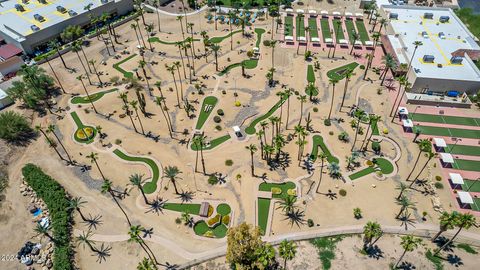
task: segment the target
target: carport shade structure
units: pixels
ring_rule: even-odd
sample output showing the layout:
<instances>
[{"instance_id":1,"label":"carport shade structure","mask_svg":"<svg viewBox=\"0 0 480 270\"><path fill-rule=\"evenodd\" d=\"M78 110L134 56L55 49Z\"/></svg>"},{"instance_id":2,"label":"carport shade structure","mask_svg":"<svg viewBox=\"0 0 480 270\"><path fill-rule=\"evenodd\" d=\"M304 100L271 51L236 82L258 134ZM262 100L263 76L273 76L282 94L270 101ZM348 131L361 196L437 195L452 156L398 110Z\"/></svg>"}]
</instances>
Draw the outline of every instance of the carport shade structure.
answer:
<instances>
[{"instance_id":1,"label":"carport shade structure","mask_svg":"<svg viewBox=\"0 0 480 270\"><path fill-rule=\"evenodd\" d=\"M449 173L449 177L451 181L455 186L455 188L459 186L457 185L463 185L464 183L463 177L460 174L456 173Z\"/></svg>"},{"instance_id":2,"label":"carport shade structure","mask_svg":"<svg viewBox=\"0 0 480 270\"><path fill-rule=\"evenodd\" d=\"M443 163L447 164L447 163L449 164L453 164L454 163L454 159L452 155L448 153L440 153L440 158L442 162Z\"/></svg>"},{"instance_id":3,"label":"carport shade structure","mask_svg":"<svg viewBox=\"0 0 480 270\"><path fill-rule=\"evenodd\" d=\"M446 146L447 148L447 145L444 139L442 138L433 138L434 145L437 150L441 149L443 150Z\"/></svg>"},{"instance_id":4,"label":"carport shade structure","mask_svg":"<svg viewBox=\"0 0 480 270\"><path fill-rule=\"evenodd\" d=\"M472 197L469 192L462 191L458 191L457 194L459 199L463 206L465 206L465 204L474 204L473 198Z\"/></svg>"}]
</instances>

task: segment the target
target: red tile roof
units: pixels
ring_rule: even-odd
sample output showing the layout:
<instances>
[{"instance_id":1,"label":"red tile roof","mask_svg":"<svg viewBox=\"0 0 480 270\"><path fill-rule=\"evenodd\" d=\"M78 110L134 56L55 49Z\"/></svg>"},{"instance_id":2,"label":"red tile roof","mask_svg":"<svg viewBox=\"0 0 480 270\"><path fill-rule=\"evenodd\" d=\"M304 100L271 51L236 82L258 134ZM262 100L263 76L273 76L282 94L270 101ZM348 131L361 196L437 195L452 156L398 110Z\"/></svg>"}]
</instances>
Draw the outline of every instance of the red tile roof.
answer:
<instances>
[{"instance_id":1,"label":"red tile roof","mask_svg":"<svg viewBox=\"0 0 480 270\"><path fill-rule=\"evenodd\" d=\"M22 53L22 50L19 48L11 44L7 44L0 47L0 58L2 58L5 60L6 60L14 56Z\"/></svg>"},{"instance_id":2,"label":"red tile roof","mask_svg":"<svg viewBox=\"0 0 480 270\"><path fill-rule=\"evenodd\" d=\"M453 55L451 56L459 56L464 57L464 54L467 54L471 59L475 61L480 59L480 50L466 49L459 49L451 54Z\"/></svg>"}]
</instances>

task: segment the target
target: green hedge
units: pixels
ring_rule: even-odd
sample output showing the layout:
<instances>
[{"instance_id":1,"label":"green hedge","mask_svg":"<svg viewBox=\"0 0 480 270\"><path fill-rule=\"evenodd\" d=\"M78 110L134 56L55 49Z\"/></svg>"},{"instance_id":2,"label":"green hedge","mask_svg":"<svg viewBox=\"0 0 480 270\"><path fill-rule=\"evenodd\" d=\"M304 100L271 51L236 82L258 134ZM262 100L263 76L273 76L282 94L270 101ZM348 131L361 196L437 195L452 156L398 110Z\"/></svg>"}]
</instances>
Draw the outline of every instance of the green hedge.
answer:
<instances>
[{"instance_id":1,"label":"green hedge","mask_svg":"<svg viewBox=\"0 0 480 270\"><path fill-rule=\"evenodd\" d=\"M26 182L46 204L49 210L53 233L53 237L55 240L55 246L53 260L53 270L65 270L74 269L72 257L73 253L72 246L70 245L71 237L71 211L67 210L69 205L69 200L63 187L57 182L49 176L44 173L40 168L32 164L28 164L23 167L22 172Z\"/></svg>"}]
</instances>

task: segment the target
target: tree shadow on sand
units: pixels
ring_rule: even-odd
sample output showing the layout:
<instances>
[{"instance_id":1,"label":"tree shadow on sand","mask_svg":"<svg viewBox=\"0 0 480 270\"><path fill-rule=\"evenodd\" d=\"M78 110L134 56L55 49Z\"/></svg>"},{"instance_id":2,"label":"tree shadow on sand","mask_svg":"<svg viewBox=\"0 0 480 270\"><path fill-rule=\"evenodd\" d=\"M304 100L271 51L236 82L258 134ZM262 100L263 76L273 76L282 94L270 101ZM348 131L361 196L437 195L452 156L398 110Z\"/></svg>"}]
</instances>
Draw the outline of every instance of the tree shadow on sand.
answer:
<instances>
[{"instance_id":1,"label":"tree shadow on sand","mask_svg":"<svg viewBox=\"0 0 480 270\"><path fill-rule=\"evenodd\" d=\"M290 154L285 152L281 152L278 159L274 158L269 161L268 164L270 168L271 171L275 170L280 168L284 170L289 167L289 166L291 162Z\"/></svg>"},{"instance_id":2,"label":"tree shadow on sand","mask_svg":"<svg viewBox=\"0 0 480 270\"><path fill-rule=\"evenodd\" d=\"M368 248L367 248L366 252L368 257L371 258L379 260L380 258L384 258L383 251L377 246L379 245L375 245Z\"/></svg>"},{"instance_id":3,"label":"tree shadow on sand","mask_svg":"<svg viewBox=\"0 0 480 270\"><path fill-rule=\"evenodd\" d=\"M449 240L449 239L443 236L439 236L434 242L435 245L439 248L440 248L446 244ZM454 245L453 242L448 245L449 246L444 247L444 249L443 250L447 252L453 252Z\"/></svg>"},{"instance_id":4,"label":"tree shadow on sand","mask_svg":"<svg viewBox=\"0 0 480 270\"><path fill-rule=\"evenodd\" d=\"M403 261L398 267L397 265L397 269L410 270L417 269L416 266L409 262L405 261Z\"/></svg>"}]
</instances>

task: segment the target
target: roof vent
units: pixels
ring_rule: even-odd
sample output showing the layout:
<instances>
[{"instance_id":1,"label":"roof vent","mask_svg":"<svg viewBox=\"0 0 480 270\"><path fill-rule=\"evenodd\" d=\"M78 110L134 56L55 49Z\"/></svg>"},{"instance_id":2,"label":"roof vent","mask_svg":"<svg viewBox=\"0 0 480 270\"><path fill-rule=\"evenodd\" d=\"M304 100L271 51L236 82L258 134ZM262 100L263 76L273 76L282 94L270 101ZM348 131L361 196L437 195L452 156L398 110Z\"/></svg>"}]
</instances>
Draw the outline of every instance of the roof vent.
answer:
<instances>
[{"instance_id":1,"label":"roof vent","mask_svg":"<svg viewBox=\"0 0 480 270\"><path fill-rule=\"evenodd\" d=\"M35 15L33 16L35 20L36 20L40 22L41 22L45 21L45 18L41 15L37 14L33 14Z\"/></svg>"},{"instance_id":2,"label":"roof vent","mask_svg":"<svg viewBox=\"0 0 480 270\"><path fill-rule=\"evenodd\" d=\"M35 25L32 25L30 26L31 30L35 32L40 30L40 28L39 27Z\"/></svg>"},{"instance_id":3,"label":"roof vent","mask_svg":"<svg viewBox=\"0 0 480 270\"><path fill-rule=\"evenodd\" d=\"M39 3L43 4L47 4L47 1L45 0L38 0Z\"/></svg>"},{"instance_id":4,"label":"roof vent","mask_svg":"<svg viewBox=\"0 0 480 270\"><path fill-rule=\"evenodd\" d=\"M439 20L441 23L445 23L449 21L450 17L448 16L440 16Z\"/></svg>"},{"instance_id":5,"label":"roof vent","mask_svg":"<svg viewBox=\"0 0 480 270\"><path fill-rule=\"evenodd\" d=\"M104 4L108 3L109 0L101 0L101 3Z\"/></svg>"},{"instance_id":6,"label":"roof vent","mask_svg":"<svg viewBox=\"0 0 480 270\"><path fill-rule=\"evenodd\" d=\"M423 18L426 19L433 19L434 14L429 12L425 12Z\"/></svg>"},{"instance_id":7,"label":"roof vent","mask_svg":"<svg viewBox=\"0 0 480 270\"><path fill-rule=\"evenodd\" d=\"M451 63L454 64L461 64L463 60L463 57L459 56L453 56L450 60Z\"/></svg>"},{"instance_id":8,"label":"roof vent","mask_svg":"<svg viewBox=\"0 0 480 270\"><path fill-rule=\"evenodd\" d=\"M429 37L427 32L425 30L424 32L423 30L422 35L424 38L428 38Z\"/></svg>"},{"instance_id":9,"label":"roof vent","mask_svg":"<svg viewBox=\"0 0 480 270\"><path fill-rule=\"evenodd\" d=\"M58 6L57 5L56 10L61 13L65 13L67 10L62 6Z\"/></svg>"},{"instance_id":10,"label":"roof vent","mask_svg":"<svg viewBox=\"0 0 480 270\"><path fill-rule=\"evenodd\" d=\"M424 55L423 58L423 62L428 63L434 63L434 61L435 57L432 55Z\"/></svg>"},{"instance_id":11,"label":"roof vent","mask_svg":"<svg viewBox=\"0 0 480 270\"><path fill-rule=\"evenodd\" d=\"M444 33L445 32L440 32L439 31L438 36L440 39L445 39L446 37Z\"/></svg>"},{"instance_id":12,"label":"roof vent","mask_svg":"<svg viewBox=\"0 0 480 270\"><path fill-rule=\"evenodd\" d=\"M390 13L389 15L389 19L396 19L394 20L398 19L398 14L396 13Z\"/></svg>"},{"instance_id":13,"label":"roof vent","mask_svg":"<svg viewBox=\"0 0 480 270\"><path fill-rule=\"evenodd\" d=\"M16 11L21 12L25 11L24 7L22 6L24 5L19 4L15 4L15 6L14 6L16 10Z\"/></svg>"},{"instance_id":14,"label":"roof vent","mask_svg":"<svg viewBox=\"0 0 480 270\"><path fill-rule=\"evenodd\" d=\"M78 13L73 10L69 10L68 13L71 17L78 15L76 14Z\"/></svg>"}]
</instances>

